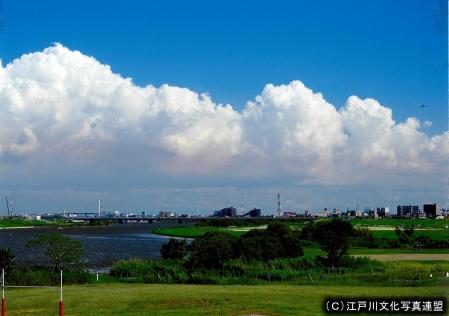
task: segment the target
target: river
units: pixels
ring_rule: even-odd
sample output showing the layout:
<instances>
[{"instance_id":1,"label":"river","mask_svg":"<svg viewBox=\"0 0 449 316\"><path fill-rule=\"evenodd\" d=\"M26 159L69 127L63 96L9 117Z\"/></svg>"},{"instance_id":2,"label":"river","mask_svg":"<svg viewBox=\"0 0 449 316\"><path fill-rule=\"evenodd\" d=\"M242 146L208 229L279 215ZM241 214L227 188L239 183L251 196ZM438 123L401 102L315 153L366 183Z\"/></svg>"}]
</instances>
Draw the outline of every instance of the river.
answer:
<instances>
[{"instance_id":1,"label":"river","mask_svg":"<svg viewBox=\"0 0 449 316\"><path fill-rule=\"evenodd\" d=\"M179 224L158 223L150 224L127 224L115 224L107 226L83 226L65 227L61 230L56 227L40 227L0 230L0 248L10 248L15 255L15 263L19 266L39 265L47 263L42 253L42 249L34 247L32 248L26 246L28 240L33 239L36 234L41 233L51 233L49 232L61 233L81 242L84 249L84 259L86 263L86 267L95 271L107 270L112 264L115 261L132 257L145 258L151 259L160 257L160 247L170 238L164 236L156 235L151 233L152 229L156 227L175 225L173 226L179 226Z\"/></svg>"}]
</instances>

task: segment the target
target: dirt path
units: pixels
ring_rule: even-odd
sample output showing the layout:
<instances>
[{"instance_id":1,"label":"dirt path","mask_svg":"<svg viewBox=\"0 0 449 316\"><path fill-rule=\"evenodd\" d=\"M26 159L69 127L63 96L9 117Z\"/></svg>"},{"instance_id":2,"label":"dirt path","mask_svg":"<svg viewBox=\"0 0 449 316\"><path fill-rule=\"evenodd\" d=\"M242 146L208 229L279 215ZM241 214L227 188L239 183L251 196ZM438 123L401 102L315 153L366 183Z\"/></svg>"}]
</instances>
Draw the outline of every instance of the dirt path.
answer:
<instances>
[{"instance_id":1,"label":"dirt path","mask_svg":"<svg viewBox=\"0 0 449 316\"><path fill-rule=\"evenodd\" d=\"M449 261L449 254L358 254L360 255L355 255L353 256L365 257L369 257L372 259L382 261L397 261L404 260L427 261L431 261L440 260Z\"/></svg>"}]
</instances>

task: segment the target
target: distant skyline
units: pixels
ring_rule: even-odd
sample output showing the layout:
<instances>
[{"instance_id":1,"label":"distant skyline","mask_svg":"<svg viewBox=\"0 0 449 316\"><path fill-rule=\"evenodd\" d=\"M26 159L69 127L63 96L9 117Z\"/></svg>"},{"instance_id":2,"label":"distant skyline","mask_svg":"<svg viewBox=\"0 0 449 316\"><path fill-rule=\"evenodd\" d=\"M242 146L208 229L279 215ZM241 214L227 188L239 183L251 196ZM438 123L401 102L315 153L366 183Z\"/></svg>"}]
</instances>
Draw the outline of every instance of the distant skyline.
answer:
<instances>
[{"instance_id":1,"label":"distant skyline","mask_svg":"<svg viewBox=\"0 0 449 316\"><path fill-rule=\"evenodd\" d=\"M239 210L242 197L247 209L255 207L275 212L277 192L282 192L285 210L389 206L393 212L398 204L421 204L434 201L448 208L449 180L447 1L410 0L386 1L260 1L194 2L88 1L65 3L58 1L5 1L1 3L0 60L0 194L11 196L18 211L36 210L95 209L97 199L102 198L105 208L128 210L211 210L225 207L228 201ZM6 212L4 203L0 203L0 215Z\"/></svg>"}]
</instances>

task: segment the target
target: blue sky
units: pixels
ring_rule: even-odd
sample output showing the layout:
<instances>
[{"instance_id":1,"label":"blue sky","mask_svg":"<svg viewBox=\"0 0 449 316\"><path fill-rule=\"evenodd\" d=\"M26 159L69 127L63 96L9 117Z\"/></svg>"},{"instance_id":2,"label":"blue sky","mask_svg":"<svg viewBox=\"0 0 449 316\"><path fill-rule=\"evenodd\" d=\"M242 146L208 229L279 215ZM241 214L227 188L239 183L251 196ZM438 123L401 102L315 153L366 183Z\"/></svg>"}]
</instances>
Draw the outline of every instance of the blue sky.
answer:
<instances>
[{"instance_id":1,"label":"blue sky","mask_svg":"<svg viewBox=\"0 0 449 316\"><path fill-rule=\"evenodd\" d=\"M54 42L59 42L72 49L78 50L112 66L113 71L132 78L137 85L152 84L158 86L164 83L186 87L199 92L208 92L216 102L232 104L236 109L241 109L247 101L253 99L266 83L282 84L298 79L315 91L319 91L338 108L344 104L348 96L373 97L393 109L395 119L400 121L409 116L415 116L422 120L431 120L433 125L429 132L438 133L447 129L446 109L447 99L447 3L441 0L309 1L132 1L13 1L3 0L4 31L0 33L0 55L4 63L25 53L41 50ZM425 109L418 108L422 104L427 105Z\"/></svg>"},{"instance_id":2,"label":"blue sky","mask_svg":"<svg viewBox=\"0 0 449 316\"><path fill-rule=\"evenodd\" d=\"M276 208L276 192L284 192L286 210L385 205L393 208L399 203L437 202L447 206L447 154L448 98L447 2L443 0L251 1L105 1L1 0L0 57L4 66L25 54L45 51L45 55L33 54L19 60L16 66L2 69L8 81L0 91L0 193L15 196L17 208L38 210L95 207L97 198L103 198L106 207L183 210L188 205L205 211L223 206L229 201L236 206L243 197L251 207ZM208 110L208 101L191 95L191 91L209 94L214 104L231 104L235 111L220 107ZM318 92L338 110L355 94L349 106L339 112L315 97L308 89ZM263 96L255 103L262 116L258 118L256 109L248 117L242 113L258 94ZM105 70L101 64L108 64L114 73L133 80L134 86L128 86ZM163 87L150 93L141 87L149 85L158 88L165 84L190 89L184 90ZM127 128L114 130L121 114ZM159 114L149 120L145 107ZM390 124L389 108L393 113L393 118L399 125ZM417 117L422 127L416 127L410 117ZM65 71L71 74L70 80L60 75ZM135 133L131 124L137 124L140 133ZM135 122L135 113L139 113L140 122ZM373 98L381 104L373 103L365 98ZM68 107L60 113L60 104ZM176 108L181 103L185 112ZM83 53L81 59L74 51Z\"/></svg>"}]
</instances>

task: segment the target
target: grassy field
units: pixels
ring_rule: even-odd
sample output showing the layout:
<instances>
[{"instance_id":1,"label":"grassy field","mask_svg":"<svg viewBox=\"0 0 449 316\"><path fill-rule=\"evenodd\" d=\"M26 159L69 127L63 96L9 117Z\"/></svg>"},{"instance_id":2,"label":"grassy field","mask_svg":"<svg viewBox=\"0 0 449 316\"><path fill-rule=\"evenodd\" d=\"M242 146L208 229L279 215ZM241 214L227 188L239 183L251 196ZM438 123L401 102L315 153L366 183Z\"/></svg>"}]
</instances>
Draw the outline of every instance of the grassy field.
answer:
<instances>
[{"instance_id":1,"label":"grassy field","mask_svg":"<svg viewBox=\"0 0 449 316\"><path fill-rule=\"evenodd\" d=\"M413 236L413 237L417 237L421 235L426 236L434 240L448 240L449 238L449 229L435 229L433 230L415 230ZM395 239L398 237L397 236L394 230L372 230L371 232L375 238L382 238Z\"/></svg>"},{"instance_id":2,"label":"grassy field","mask_svg":"<svg viewBox=\"0 0 449 316\"><path fill-rule=\"evenodd\" d=\"M351 248L349 251L350 254L449 254L449 249L420 249L418 250L406 248L395 249L377 248Z\"/></svg>"},{"instance_id":3,"label":"grassy field","mask_svg":"<svg viewBox=\"0 0 449 316\"><path fill-rule=\"evenodd\" d=\"M380 219L351 219L350 222L355 226L390 226L394 227L398 226L403 225L426 228L445 228L447 224L449 227L449 219L403 219L397 218L399 219L387 218L382 218Z\"/></svg>"},{"instance_id":4,"label":"grassy field","mask_svg":"<svg viewBox=\"0 0 449 316\"><path fill-rule=\"evenodd\" d=\"M11 218L13 219L7 218L4 218L0 219L0 229L3 228L25 227L40 226L62 226L73 225L70 223L65 222L67 221L57 220L51 221L39 220L25 219Z\"/></svg>"},{"instance_id":5,"label":"grassy field","mask_svg":"<svg viewBox=\"0 0 449 316\"><path fill-rule=\"evenodd\" d=\"M153 233L163 235L177 237L193 238L198 237L204 234L209 231L224 231L229 233L235 236L239 236L243 234L250 229L254 229L259 227L229 227L225 228L219 227L212 227L206 226L204 227L178 227L156 228L153 231ZM432 229L415 230L414 235L415 237L420 235L427 236L435 240L449 240L449 229L434 228ZM373 237L380 238L396 239L397 236L393 228L388 230L372 230ZM371 220L364 220L368 222ZM384 220L387 221L393 221L391 220Z\"/></svg>"},{"instance_id":6,"label":"grassy field","mask_svg":"<svg viewBox=\"0 0 449 316\"><path fill-rule=\"evenodd\" d=\"M392 254L366 254L354 255L357 256L366 256L373 260L384 261L416 261L420 262L429 261L449 261L449 254L439 253L440 254L430 253L403 253L401 254L397 253Z\"/></svg>"},{"instance_id":7,"label":"grassy field","mask_svg":"<svg viewBox=\"0 0 449 316\"><path fill-rule=\"evenodd\" d=\"M175 237L179 237L192 238L198 237L208 232L214 232L216 231L227 232L237 237L243 235L247 231L252 228L258 228L256 227L225 227L227 228L222 227L204 226L205 227L199 226L201 227L169 227L157 228L153 229L152 233L169 236Z\"/></svg>"},{"instance_id":8,"label":"grassy field","mask_svg":"<svg viewBox=\"0 0 449 316\"><path fill-rule=\"evenodd\" d=\"M301 315L324 315L321 309L323 298L327 296L371 297L376 296L389 297L393 296L410 297L421 296L434 297L449 296L449 289L442 287L433 287L419 288L418 294L416 288L380 287L327 287L270 285L260 286L215 286L193 285L147 285L110 284L106 285L70 286L64 287L65 307L65 315L71 316L108 315L156 315L160 316L171 315L195 316L200 315ZM57 315L59 290L55 289L7 289L7 296L8 315L14 316L45 315Z\"/></svg>"}]
</instances>

